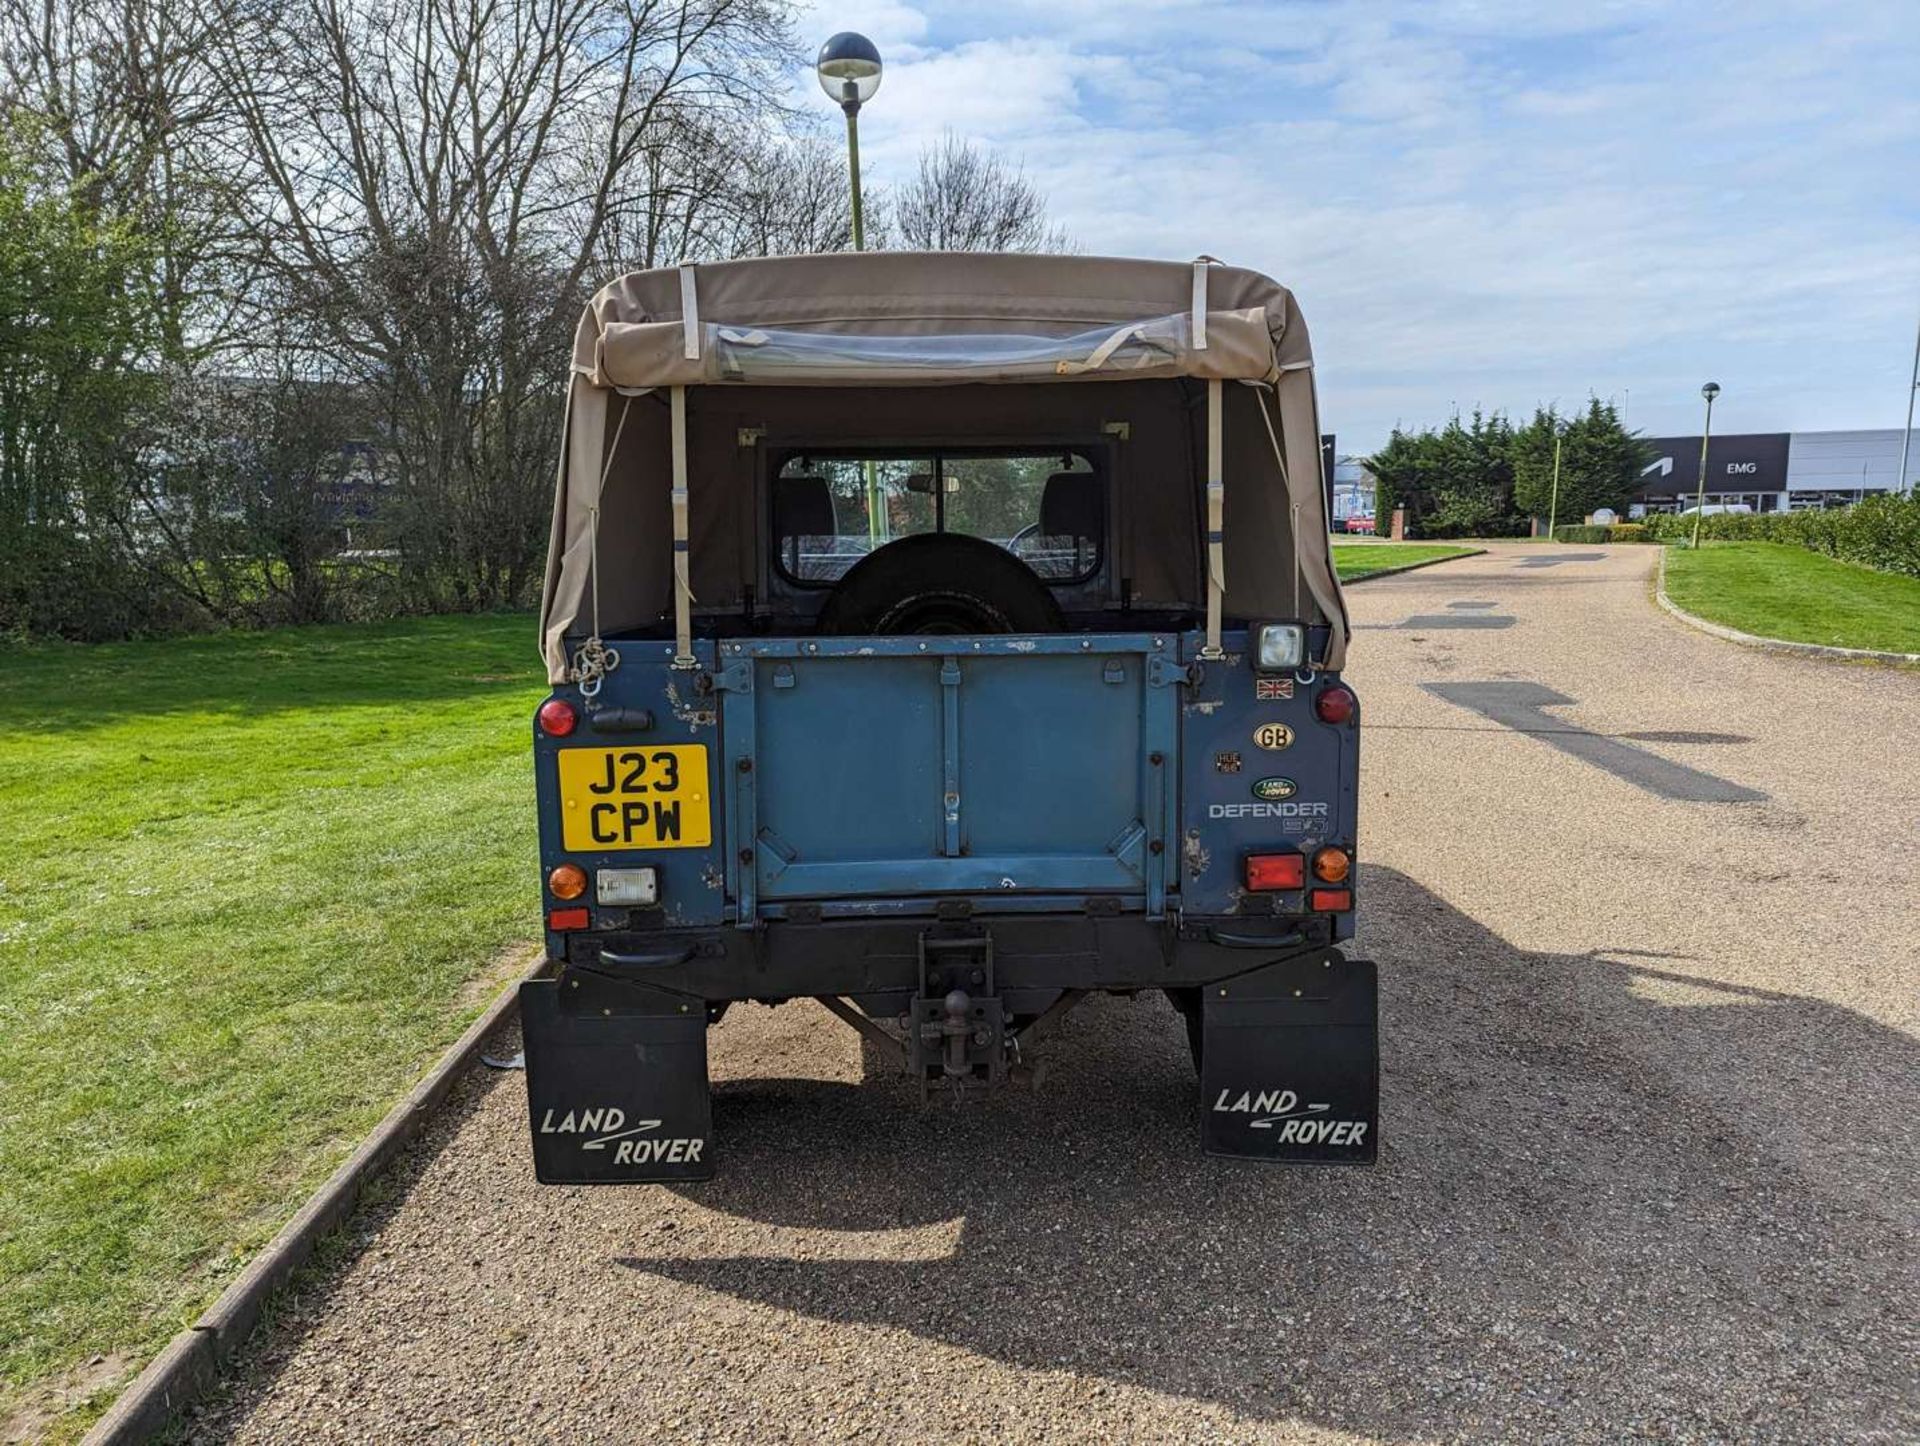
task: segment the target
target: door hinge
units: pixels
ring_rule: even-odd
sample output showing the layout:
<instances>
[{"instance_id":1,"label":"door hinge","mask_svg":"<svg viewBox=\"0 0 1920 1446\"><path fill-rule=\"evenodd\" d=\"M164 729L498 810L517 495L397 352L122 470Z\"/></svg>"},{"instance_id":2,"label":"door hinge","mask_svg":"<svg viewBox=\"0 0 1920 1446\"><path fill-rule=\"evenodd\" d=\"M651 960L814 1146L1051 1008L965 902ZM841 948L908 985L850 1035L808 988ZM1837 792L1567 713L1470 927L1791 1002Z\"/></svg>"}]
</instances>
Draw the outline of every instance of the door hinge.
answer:
<instances>
[{"instance_id":1,"label":"door hinge","mask_svg":"<svg viewBox=\"0 0 1920 1446\"><path fill-rule=\"evenodd\" d=\"M1201 677L1201 669L1199 663L1183 664L1173 659L1153 654L1147 658L1147 682L1150 687L1183 686L1197 686Z\"/></svg>"}]
</instances>

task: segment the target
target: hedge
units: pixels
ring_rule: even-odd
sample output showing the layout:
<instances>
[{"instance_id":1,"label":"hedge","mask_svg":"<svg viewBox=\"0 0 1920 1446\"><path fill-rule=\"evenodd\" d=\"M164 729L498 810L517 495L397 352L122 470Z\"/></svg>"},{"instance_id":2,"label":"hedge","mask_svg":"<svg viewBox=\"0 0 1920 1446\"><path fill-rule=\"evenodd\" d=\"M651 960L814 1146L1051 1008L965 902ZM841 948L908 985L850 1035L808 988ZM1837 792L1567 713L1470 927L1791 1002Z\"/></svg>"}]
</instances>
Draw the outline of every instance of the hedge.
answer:
<instances>
[{"instance_id":1,"label":"hedge","mask_svg":"<svg viewBox=\"0 0 1920 1446\"><path fill-rule=\"evenodd\" d=\"M1566 524L1555 526L1553 537L1555 541L1585 545L1613 543L1627 543L1651 541L1644 524L1635 522L1606 525L1584 524Z\"/></svg>"},{"instance_id":2,"label":"hedge","mask_svg":"<svg viewBox=\"0 0 1920 1446\"><path fill-rule=\"evenodd\" d=\"M1702 538L1733 541L1765 541L1798 545L1835 558L1887 572L1920 577L1920 493L1901 496L1880 493L1844 509L1742 514L1712 514L1701 519ZM1645 537L1658 542L1689 541L1693 536L1694 517L1666 513L1646 518Z\"/></svg>"}]
</instances>

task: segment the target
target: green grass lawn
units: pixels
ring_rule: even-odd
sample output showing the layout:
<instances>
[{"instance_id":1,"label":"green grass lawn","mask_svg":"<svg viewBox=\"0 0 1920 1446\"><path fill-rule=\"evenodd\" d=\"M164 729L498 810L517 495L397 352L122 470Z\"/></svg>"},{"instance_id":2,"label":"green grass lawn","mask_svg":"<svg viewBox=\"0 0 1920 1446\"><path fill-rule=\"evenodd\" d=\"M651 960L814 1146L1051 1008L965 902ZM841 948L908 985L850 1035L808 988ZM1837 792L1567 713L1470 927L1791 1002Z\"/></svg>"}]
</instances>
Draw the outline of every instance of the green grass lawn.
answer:
<instances>
[{"instance_id":1,"label":"green grass lawn","mask_svg":"<svg viewBox=\"0 0 1920 1446\"><path fill-rule=\"evenodd\" d=\"M1473 554L1478 548L1445 544L1399 543L1336 544L1332 548L1337 571L1343 581L1353 581L1385 570L1406 567L1413 564Z\"/></svg>"},{"instance_id":2,"label":"green grass lawn","mask_svg":"<svg viewBox=\"0 0 1920 1446\"><path fill-rule=\"evenodd\" d=\"M1873 571L1794 546L1770 543L1708 543L1700 550L1668 548L1666 592L1678 607L1708 620L1755 635L1834 646L1920 654L1920 578Z\"/></svg>"},{"instance_id":3,"label":"green grass lawn","mask_svg":"<svg viewBox=\"0 0 1920 1446\"><path fill-rule=\"evenodd\" d=\"M0 1423L71 1436L176 1329L192 1320L491 997L506 975L506 946L537 938L538 903L528 738L530 711L544 692L531 615L297 630L104 647L0 650Z\"/></svg>"}]
</instances>

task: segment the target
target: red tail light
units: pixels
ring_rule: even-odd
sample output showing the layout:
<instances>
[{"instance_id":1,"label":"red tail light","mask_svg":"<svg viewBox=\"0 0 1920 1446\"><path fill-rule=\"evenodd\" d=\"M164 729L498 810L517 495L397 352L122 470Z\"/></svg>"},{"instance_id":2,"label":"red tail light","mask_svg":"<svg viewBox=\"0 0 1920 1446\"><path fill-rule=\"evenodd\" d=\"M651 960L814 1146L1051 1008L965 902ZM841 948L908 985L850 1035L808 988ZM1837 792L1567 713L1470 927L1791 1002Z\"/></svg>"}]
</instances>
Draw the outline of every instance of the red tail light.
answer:
<instances>
[{"instance_id":1,"label":"red tail light","mask_svg":"<svg viewBox=\"0 0 1920 1446\"><path fill-rule=\"evenodd\" d=\"M577 715L573 707L563 699L551 698L541 705L537 715L540 728L549 736L562 737L570 735L577 725Z\"/></svg>"},{"instance_id":2,"label":"red tail light","mask_svg":"<svg viewBox=\"0 0 1920 1446\"><path fill-rule=\"evenodd\" d=\"M1321 721L1331 724L1343 724L1351 720L1358 701L1350 690L1340 685L1333 685L1322 690L1315 699L1315 712Z\"/></svg>"},{"instance_id":3,"label":"red tail light","mask_svg":"<svg viewBox=\"0 0 1920 1446\"><path fill-rule=\"evenodd\" d=\"M1245 861L1246 888L1250 891L1296 890L1304 887L1305 863L1303 856L1298 853L1248 855Z\"/></svg>"},{"instance_id":4,"label":"red tail light","mask_svg":"<svg viewBox=\"0 0 1920 1446\"><path fill-rule=\"evenodd\" d=\"M588 928L590 922L588 909L581 907L550 910L548 917L548 928L553 931L564 931Z\"/></svg>"},{"instance_id":5,"label":"red tail light","mask_svg":"<svg viewBox=\"0 0 1920 1446\"><path fill-rule=\"evenodd\" d=\"M1316 912L1348 912L1353 909L1352 891L1348 889L1314 889L1309 893L1308 904L1309 909Z\"/></svg>"}]
</instances>

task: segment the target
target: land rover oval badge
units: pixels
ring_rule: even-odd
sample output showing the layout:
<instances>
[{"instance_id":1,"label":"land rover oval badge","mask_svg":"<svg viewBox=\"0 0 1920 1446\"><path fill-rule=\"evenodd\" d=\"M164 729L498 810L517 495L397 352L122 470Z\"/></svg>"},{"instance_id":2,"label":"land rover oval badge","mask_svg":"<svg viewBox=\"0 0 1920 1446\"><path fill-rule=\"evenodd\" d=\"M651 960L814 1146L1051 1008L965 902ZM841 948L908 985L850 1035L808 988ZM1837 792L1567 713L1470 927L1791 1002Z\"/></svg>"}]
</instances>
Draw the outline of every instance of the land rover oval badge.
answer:
<instances>
[{"instance_id":1,"label":"land rover oval badge","mask_svg":"<svg viewBox=\"0 0 1920 1446\"><path fill-rule=\"evenodd\" d=\"M1294 732L1288 724L1277 722L1261 723L1253 732L1253 742L1263 750L1280 751L1289 747L1294 740Z\"/></svg>"},{"instance_id":2,"label":"land rover oval badge","mask_svg":"<svg viewBox=\"0 0 1920 1446\"><path fill-rule=\"evenodd\" d=\"M1293 780L1282 777L1271 777L1258 780L1252 786L1252 793L1256 798L1264 800L1283 800L1295 795L1297 788Z\"/></svg>"}]
</instances>

